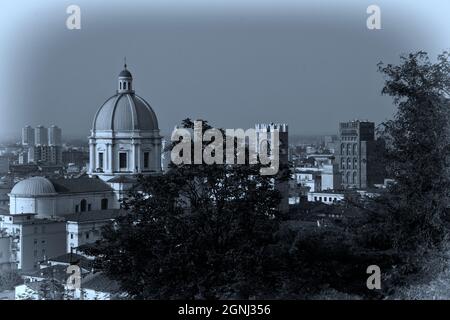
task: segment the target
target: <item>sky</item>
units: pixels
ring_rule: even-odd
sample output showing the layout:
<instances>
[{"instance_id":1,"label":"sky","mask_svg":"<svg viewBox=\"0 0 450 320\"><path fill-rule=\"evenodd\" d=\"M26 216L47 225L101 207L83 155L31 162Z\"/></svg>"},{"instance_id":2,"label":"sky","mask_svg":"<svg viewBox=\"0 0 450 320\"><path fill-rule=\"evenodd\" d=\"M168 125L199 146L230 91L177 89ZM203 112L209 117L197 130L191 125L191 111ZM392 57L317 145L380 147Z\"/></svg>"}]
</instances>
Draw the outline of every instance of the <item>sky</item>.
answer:
<instances>
[{"instance_id":1,"label":"sky","mask_svg":"<svg viewBox=\"0 0 450 320\"><path fill-rule=\"evenodd\" d=\"M2 1L0 9L0 139L18 137L24 125L57 125L62 128L64 137L87 139L96 110L117 90L117 77L123 66L124 55L133 74L135 92L148 101L156 113L161 131L166 136L185 118L208 120L214 127L251 129L255 123L272 122L289 123L290 134L336 134L339 121L366 119L379 123L391 117L395 109L390 98L380 95L384 78L377 71L377 62L398 63L399 55L423 49L433 57L450 47L450 0L411 1L407 0L355 0L351 1L317 0L164 0L140 1L50 0L32 1ZM69 30L66 26L66 7L76 3L81 9L81 30ZM366 28L367 7L374 4L381 8L381 30L370 30Z\"/></svg>"}]
</instances>

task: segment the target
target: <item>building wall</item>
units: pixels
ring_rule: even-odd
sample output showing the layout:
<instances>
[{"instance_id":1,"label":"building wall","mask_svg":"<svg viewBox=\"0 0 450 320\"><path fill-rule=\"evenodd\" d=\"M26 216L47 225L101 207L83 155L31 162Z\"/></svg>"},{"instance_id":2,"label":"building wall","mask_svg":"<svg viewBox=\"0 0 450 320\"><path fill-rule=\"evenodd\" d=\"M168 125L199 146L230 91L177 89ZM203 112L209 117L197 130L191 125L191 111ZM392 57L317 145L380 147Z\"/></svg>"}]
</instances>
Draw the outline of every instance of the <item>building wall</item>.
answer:
<instances>
[{"instance_id":1,"label":"building wall","mask_svg":"<svg viewBox=\"0 0 450 320\"><path fill-rule=\"evenodd\" d=\"M71 221L67 221L66 225L67 235L67 247L66 249L69 254L73 249L85 244L93 243L96 241L101 239L101 231L104 226L111 223L108 219L107 221L91 221L81 222Z\"/></svg>"},{"instance_id":2,"label":"building wall","mask_svg":"<svg viewBox=\"0 0 450 320\"><path fill-rule=\"evenodd\" d=\"M43 217L58 216L77 212L81 211L81 201L86 199L86 211L101 210L101 203L102 199L108 199L108 208L118 208L119 204L114 193L112 192L102 192L98 193L89 193L75 194L61 195L46 197L27 198L15 196L10 196L10 214L35 213Z\"/></svg>"},{"instance_id":3,"label":"building wall","mask_svg":"<svg viewBox=\"0 0 450 320\"><path fill-rule=\"evenodd\" d=\"M49 221L48 220L40 221L37 219L32 223L22 224L21 245L20 243L21 250L19 268L25 271L37 269L39 266L39 262L51 257L59 256L66 252L66 237L65 222Z\"/></svg>"},{"instance_id":4,"label":"building wall","mask_svg":"<svg viewBox=\"0 0 450 320\"><path fill-rule=\"evenodd\" d=\"M12 238L9 236L0 236L0 271L5 270L7 270L11 268L11 244Z\"/></svg>"},{"instance_id":5,"label":"building wall","mask_svg":"<svg viewBox=\"0 0 450 320\"><path fill-rule=\"evenodd\" d=\"M115 138L107 137L103 137L98 132L96 138L90 138L89 173L98 175L101 178L106 181L119 174L130 175L138 173L146 173L161 172L161 139L158 133L147 133L146 136L133 138L125 136ZM119 154L126 153L126 167L120 168ZM149 152L149 163L148 167L144 167L144 153ZM103 153L103 167L100 162L100 153Z\"/></svg>"},{"instance_id":6,"label":"building wall","mask_svg":"<svg viewBox=\"0 0 450 320\"><path fill-rule=\"evenodd\" d=\"M339 132L338 154L337 158L339 167L342 175L342 186L345 188L367 188L373 186L376 181L371 177L376 167L380 166L380 161L369 155L376 153L375 148L378 144L375 140L375 126L373 122L361 121L349 121L351 122L340 123Z\"/></svg>"},{"instance_id":7,"label":"building wall","mask_svg":"<svg viewBox=\"0 0 450 320\"><path fill-rule=\"evenodd\" d=\"M311 202L321 202L325 204L334 204L340 201L344 200L344 194L338 193L329 193L321 192L313 193L315 192L311 192L309 193L308 194L308 201Z\"/></svg>"}]
</instances>

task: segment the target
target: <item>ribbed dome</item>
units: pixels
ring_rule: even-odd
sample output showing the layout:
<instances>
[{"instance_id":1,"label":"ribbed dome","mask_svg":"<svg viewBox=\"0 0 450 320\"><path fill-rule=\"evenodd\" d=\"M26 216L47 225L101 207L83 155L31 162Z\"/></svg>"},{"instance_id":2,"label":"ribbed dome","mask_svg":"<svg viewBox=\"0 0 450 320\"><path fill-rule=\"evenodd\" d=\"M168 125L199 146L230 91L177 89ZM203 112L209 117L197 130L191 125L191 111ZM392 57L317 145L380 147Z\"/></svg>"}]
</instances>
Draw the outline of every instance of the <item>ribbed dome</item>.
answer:
<instances>
[{"instance_id":1,"label":"ribbed dome","mask_svg":"<svg viewBox=\"0 0 450 320\"><path fill-rule=\"evenodd\" d=\"M43 177L32 177L21 181L16 184L13 188L10 193L11 195L22 196L36 196L56 194L56 191L52 183L47 179Z\"/></svg>"},{"instance_id":2,"label":"ribbed dome","mask_svg":"<svg viewBox=\"0 0 450 320\"><path fill-rule=\"evenodd\" d=\"M119 93L108 99L100 108L94 118L93 125L93 130L107 130L122 131L145 130L158 130L158 124L156 116L150 105L142 98L131 92L129 93Z\"/></svg>"},{"instance_id":3,"label":"ribbed dome","mask_svg":"<svg viewBox=\"0 0 450 320\"><path fill-rule=\"evenodd\" d=\"M119 77L123 77L132 78L132 76L129 70L125 69L121 71L119 75Z\"/></svg>"}]
</instances>

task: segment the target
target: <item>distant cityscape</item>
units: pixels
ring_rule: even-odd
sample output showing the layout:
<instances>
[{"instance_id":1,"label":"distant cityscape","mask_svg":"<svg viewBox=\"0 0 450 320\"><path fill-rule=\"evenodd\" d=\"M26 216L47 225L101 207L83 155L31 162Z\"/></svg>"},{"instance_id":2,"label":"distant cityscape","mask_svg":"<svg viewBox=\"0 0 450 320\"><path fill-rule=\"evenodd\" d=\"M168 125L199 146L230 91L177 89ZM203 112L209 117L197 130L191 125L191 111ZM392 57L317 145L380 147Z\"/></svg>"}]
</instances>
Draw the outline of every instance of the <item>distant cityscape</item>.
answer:
<instances>
[{"instance_id":1,"label":"distant cityscape","mask_svg":"<svg viewBox=\"0 0 450 320\"><path fill-rule=\"evenodd\" d=\"M78 250L80 246L94 243L102 237L102 227L113 222L118 217L126 213L120 206L120 202L136 181L136 174L148 175L163 174L167 167L169 158L164 150L165 141L159 133L157 117L150 105L133 91L133 78L126 65L118 77L118 91L101 106L95 116L89 140L83 145L72 145L64 140L63 130L56 125L21 128L22 137L20 142L0 145L0 270L18 270L25 282L18 285L10 298L20 299L25 296L37 297L46 279L57 277L62 281L67 278L66 269L76 261L81 268L81 284L86 299L109 299L120 296L119 286L101 273L94 273L93 260ZM307 208L337 205L348 196L374 197L385 191L389 183L380 158L384 146L382 141L376 139L374 122L353 120L339 124L339 131L334 135L322 136L303 141L299 138L289 144L288 124L255 124L258 134L262 136L276 129L280 131L280 163L288 165L291 180L273 185L283 194L279 209L284 212L293 212ZM321 227L339 216L328 217L318 214L312 221L312 228ZM311 217L305 223L311 226Z\"/></svg>"}]
</instances>

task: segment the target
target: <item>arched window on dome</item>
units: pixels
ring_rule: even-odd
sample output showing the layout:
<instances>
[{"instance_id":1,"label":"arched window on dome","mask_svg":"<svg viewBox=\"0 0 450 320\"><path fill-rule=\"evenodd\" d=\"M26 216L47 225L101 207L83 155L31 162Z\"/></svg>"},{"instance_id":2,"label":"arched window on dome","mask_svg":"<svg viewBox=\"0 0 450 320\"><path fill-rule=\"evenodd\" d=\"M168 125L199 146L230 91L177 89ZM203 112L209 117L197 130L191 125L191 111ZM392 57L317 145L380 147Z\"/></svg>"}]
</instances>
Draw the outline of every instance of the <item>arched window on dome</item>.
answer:
<instances>
[{"instance_id":1,"label":"arched window on dome","mask_svg":"<svg viewBox=\"0 0 450 320\"><path fill-rule=\"evenodd\" d=\"M119 82L119 89L122 90L122 82Z\"/></svg>"},{"instance_id":2,"label":"arched window on dome","mask_svg":"<svg viewBox=\"0 0 450 320\"><path fill-rule=\"evenodd\" d=\"M84 199L82 199L80 203L80 210L81 212L85 212L87 208L87 201Z\"/></svg>"},{"instance_id":3,"label":"arched window on dome","mask_svg":"<svg viewBox=\"0 0 450 320\"><path fill-rule=\"evenodd\" d=\"M125 81L123 84L123 89L126 90L127 86Z\"/></svg>"}]
</instances>

